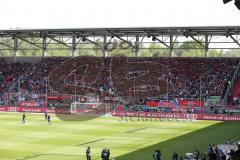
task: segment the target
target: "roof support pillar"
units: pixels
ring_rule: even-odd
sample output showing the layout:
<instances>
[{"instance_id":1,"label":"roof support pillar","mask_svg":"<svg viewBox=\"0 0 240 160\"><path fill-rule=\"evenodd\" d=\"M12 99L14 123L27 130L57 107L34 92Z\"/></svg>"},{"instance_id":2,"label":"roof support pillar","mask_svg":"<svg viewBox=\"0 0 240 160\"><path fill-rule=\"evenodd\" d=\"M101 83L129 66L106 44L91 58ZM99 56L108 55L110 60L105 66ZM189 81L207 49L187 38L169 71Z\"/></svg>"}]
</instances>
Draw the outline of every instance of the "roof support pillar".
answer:
<instances>
[{"instance_id":1,"label":"roof support pillar","mask_svg":"<svg viewBox=\"0 0 240 160\"><path fill-rule=\"evenodd\" d=\"M108 55L108 47L107 40L107 36L106 33L103 37L103 50L102 48L103 52L103 57L107 57Z\"/></svg>"},{"instance_id":2,"label":"roof support pillar","mask_svg":"<svg viewBox=\"0 0 240 160\"><path fill-rule=\"evenodd\" d=\"M208 48L209 44L208 39L208 35L205 35L205 55L206 59L208 56L208 52L209 46Z\"/></svg>"},{"instance_id":3,"label":"roof support pillar","mask_svg":"<svg viewBox=\"0 0 240 160\"><path fill-rule=\"evenodd\" d=\"M169 57L172 57L173 55L173 48L174 44L173 39L173 35L170 35L170 44Z\"/></svg>"},{"instance_id":4,"label":"roof support pillar","mask_svg":"<svg viewBox=\"0 0 240 160\"><path fill-rule=\"evenodd\" d=\"M135 49L134 52L135 50L135 57L138 57L139 55L139 35L136 35Z\"/></svg>"},{"instance_id":5,"label":"roof support pillar","mask_svg":"<svg viewBox=\"0 0 240 160\"><path fill-rule=\"evenodd\" d=\"M46 36L43 36L42 45L42 57L43 59L46 55L46 47L47 49L46 41Z\"/></svg>"},{"instance_id":6,"label":"roof support pillar","mask_svg":"<svg viewBox=\"0 0 240 160\"><path fill-rule=\"evenodd\" d=\"M74 34L72 37L72 58L76 57L76 36Z\"/></svg>"},{"instance_id":7,"label":"roof support pillar","mask_svg":"<svg viewBox=\"0 0 240 160\"><path fill-rule=\"evenodd\" d=\"M14 62L16 62L16 58L18 55L17 51L18 49L18 39L15 37L13 37L14 43L13 53L14 51L13 55L14 53Z\"/></svg>"}]
</instances>

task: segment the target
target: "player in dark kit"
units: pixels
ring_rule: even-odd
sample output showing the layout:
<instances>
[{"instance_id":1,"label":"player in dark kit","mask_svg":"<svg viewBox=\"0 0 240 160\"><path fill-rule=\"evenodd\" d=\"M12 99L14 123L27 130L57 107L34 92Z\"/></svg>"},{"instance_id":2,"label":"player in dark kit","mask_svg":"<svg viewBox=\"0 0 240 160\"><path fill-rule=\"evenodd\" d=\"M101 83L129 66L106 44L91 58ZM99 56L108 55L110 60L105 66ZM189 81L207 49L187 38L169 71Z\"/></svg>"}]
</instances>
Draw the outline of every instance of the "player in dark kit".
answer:
<instances>
[{"instance_id":1,"label":"player in dark kit","mask_svg":"<svg viewBox=\"0 0 240 160\"><path fill-rule=\"evenodd\" d=\"M51 118L49 114L47 117L48 123L48 125L51 125Z\"/></svg>"},{"instance_id":2,"label":"player in dark kit","mask_svg":"<svg viewBox=\"0 0 240 160\"><path fill-rule=\"evenodd\" d=\"M25 124L26 122L26 117L25 113L23 113L22 118L22 123Z\"/></svg>"}]
</instances>

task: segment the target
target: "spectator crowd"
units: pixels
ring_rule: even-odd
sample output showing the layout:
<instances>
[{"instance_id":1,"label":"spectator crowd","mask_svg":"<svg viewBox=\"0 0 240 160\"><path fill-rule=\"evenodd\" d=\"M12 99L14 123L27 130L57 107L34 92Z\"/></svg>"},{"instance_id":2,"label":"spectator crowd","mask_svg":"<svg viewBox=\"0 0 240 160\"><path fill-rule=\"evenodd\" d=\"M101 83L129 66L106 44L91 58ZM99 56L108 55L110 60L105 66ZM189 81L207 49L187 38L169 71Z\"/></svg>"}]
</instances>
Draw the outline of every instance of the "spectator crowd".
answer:
<instances>
[{"instance_id":1,"label":"spectator crowd","mask_svg":"<svg viewBox=\"0 0 240 160\"><path fill-rule=\"evenodd\" d=\"M20 91L25 94L44 94L46 90L50 93L61 94L73 94L84 95L90 93L94 93L103 97L108 96L129 97L127 96L137 97L141 99L149 97L154 97L166 94L171 98L187 98L191 99L212 96L223 96L233 73L240 59L224 58L212 58L208 59L204 58L134 58L118 57L100 58L83 56L85 57L67 58L60 57L44 58L36 64L27 63L11 62L0 59L0 100L4 100L4 94L9 93L16 93Z\"/></svg>"}]
</instances>

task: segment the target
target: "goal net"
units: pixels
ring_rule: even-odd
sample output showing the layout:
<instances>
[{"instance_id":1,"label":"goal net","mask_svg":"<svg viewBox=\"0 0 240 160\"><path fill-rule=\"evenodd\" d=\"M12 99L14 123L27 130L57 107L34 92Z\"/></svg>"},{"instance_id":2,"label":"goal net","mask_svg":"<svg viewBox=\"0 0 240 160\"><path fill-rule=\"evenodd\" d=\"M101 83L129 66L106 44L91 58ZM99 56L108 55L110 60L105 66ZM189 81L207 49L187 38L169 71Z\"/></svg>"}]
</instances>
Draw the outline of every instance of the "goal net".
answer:
<instances>
[{"instance_id":1,"label":"goal net","mask_svg":"<svg viewBox=\"0 0 240 160\"><path fill-rule=\"evenodd\" d=\"M86 116L87 115L89 116L93 115L91 116L96 116L110 114L111 110L111 106L109 104L101 103L85 103L77 102L73 102L71 105L71 114Z\"/></svg>"}]
</instances>

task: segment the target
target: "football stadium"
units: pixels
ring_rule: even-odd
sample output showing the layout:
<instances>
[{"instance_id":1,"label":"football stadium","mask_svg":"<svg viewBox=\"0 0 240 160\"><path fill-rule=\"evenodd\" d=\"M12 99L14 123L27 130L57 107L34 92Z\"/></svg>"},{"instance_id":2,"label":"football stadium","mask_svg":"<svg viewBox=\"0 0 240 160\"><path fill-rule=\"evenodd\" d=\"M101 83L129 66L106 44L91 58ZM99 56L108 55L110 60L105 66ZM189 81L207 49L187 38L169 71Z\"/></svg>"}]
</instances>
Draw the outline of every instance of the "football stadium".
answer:
<instances>
[{"instance_id":1,"label":"football stadium","mask_svg":"<svg viewBox=\"0 0 240 160\"><path fill-rule=\"evenodd\" d=\"M90 23L88 27L82 27L77 25L49 27L44 21L38 23L39 27L24 28L6 21L0 29L0 160L240 160L240 24L226 25L193 25L179 25L140 27L108 27L108 23L102 27L93 27ZM226 7L232 7L228 1L223 0L222 5L228 3ZM239 0L235 0L235 4L239 10ZM96 22L101 25L106 22ZM7 6L6 0L2 5ZM61 22L66 23L62 17ZM46 23L51 23L51 19ZM10 24L16 28L11 28Z\"/></svg>"}]
</instances>

